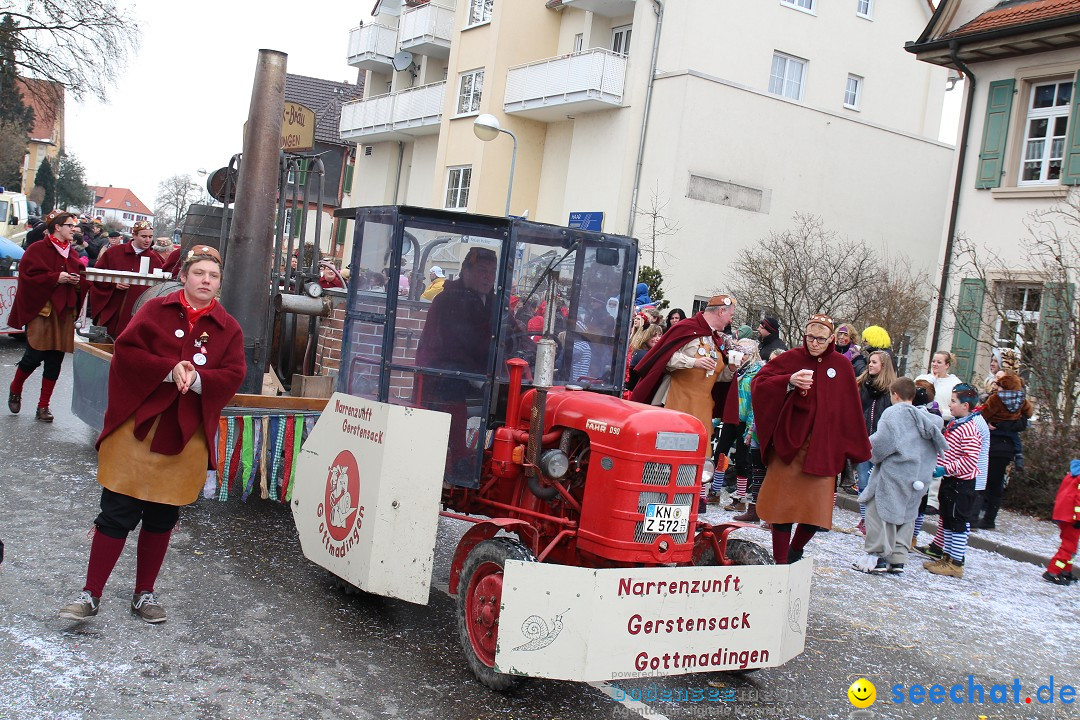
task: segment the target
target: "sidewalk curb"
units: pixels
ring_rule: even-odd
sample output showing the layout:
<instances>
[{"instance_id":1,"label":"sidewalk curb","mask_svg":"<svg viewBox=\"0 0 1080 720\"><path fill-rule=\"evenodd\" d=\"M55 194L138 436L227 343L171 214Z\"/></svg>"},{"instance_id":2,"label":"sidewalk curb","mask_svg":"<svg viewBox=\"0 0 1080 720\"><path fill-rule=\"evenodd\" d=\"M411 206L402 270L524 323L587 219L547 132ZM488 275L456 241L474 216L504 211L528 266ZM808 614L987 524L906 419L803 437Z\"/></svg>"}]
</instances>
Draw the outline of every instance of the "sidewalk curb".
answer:
<instances>
[{"instance_id":1,"label":"sidewalk curb","mask_svg":"<svg viewBox=\"0 0 1080 720\"><path fill-rule=\"evenodd\" d=\"M975 532L969 534L968 545L972 547L996 553L1014 561L1028 563L1046 569L1051 559L1030 551L1010 546L987 537L981 533ZM842 509L854 512L859 512L859 504L855 496L838 491L836 495L836 506ZM937 529L937 523L936 516L926 516L922 530L933 535Z\"/></svg>"}]
</instances>

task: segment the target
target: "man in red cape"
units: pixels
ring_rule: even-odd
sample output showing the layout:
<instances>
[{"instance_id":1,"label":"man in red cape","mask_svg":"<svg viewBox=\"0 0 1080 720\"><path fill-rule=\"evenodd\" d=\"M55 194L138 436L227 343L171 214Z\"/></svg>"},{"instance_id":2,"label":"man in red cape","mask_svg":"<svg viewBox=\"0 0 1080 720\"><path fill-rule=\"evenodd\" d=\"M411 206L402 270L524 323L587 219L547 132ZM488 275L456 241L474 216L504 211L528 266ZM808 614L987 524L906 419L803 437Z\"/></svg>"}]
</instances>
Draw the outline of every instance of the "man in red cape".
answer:
<instances>
[{"instance_id":1,"label":"man in red cape","mask_svg":"<svg viewBox=\"0 0 1080 720\"><path fill-rule=\"evenodd\" d=\"M829 316L819 314L811 317L806 326L803 346L792 349L765 363L752 382L752 403L761 452L767 467L767 473L757 500L757 511L760 518L772 524L774 558L779 565L802 558L804 547L817 531L831 529L836 477L849 459L853 464L870 459L871 450L851 361L834 351L834 322ZM792 538L792 523L799 523Z\"/></svg>"},{"instance_id":2,"label":"man in red cape","mask_svg":"<svg viewBox=\"0 0 1080 720\"><path fill-rule=\"evenodd\" d=\"M96 324L105 326L109 335L115 340L131 320L136 301L149 286L133 286L123 283L95 282L90 291L90 307ZM162 257L150 249L153 243L153 229L148 221L137 221L132 228L133 237L131 242L107 248L98 258L94 268L135 272L139 271L142 256L149 258L149 271L163 267Z\"/></svg>"}]
</instances>

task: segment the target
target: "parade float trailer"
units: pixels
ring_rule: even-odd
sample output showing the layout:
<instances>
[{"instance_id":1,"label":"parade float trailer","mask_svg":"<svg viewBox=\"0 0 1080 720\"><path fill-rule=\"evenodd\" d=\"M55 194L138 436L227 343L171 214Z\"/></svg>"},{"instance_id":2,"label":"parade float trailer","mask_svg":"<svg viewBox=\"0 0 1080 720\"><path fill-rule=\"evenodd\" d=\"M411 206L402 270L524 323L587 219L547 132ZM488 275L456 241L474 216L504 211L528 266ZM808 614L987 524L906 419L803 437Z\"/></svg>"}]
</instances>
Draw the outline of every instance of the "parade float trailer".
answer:
<instances>
[{"instance_id":1,"label":"parade float trailer","mask_svg":"<svg viewBox=\"0 0 1080 720\"><path fill-rule=\"evenodd\" d=\"M746 525L708 523L697 515L698 492L711 475L709 433L694 416L621 399L639 250L631 238L525 221L399 206L356 209L350 283L343 292L318 290L319 244L293 268L285 261L305 245L304 228L283 230L288 171L299 171L299 157L281 153L284 54L262 49L256 72L241 164L236 156L213 194L225 204L219 236L224 265L223 303L243 328L248 374L217 428L219 471L208 476L204 497L255 496L290 503L304 555L348 584L370 593L426 605L429 599L439 526L469 524L453 551L448 591L457 598L457 631L469 667L487 687L505 691L523 676L589 681L780 666L804 650L812 560L776 567L763 547L730 535ZM423 282L436 265L453 281L477 247L497 260L494 291L481 319L486 331L467 367L420 350L434 302L422 297ZM74 412L98 428L106 405L110 344L78 343L75 355ZM286 383L304 388L303 376L335 378L333 397L285 397L272 390ZM300 196L292 185L292 208L321 196L321 161L306 157L307 180ZM234 216L228 229L232 173L237 167ZM148 292L167 292L164 278L138 272L157 287ZM218 245L211 237L184 238L185 249L195 242ZM444 314L438 322L478 321ZM306 316L307 342L297 340ZM98 273L89 279L117 282Z\"/></svg>"},{"instance_id":2,"label":"parade float trailer","mask_svg":"<svg viewBox=\"0 0 1080 720\"><path fill-rule=\"evenodd\" d=\"M711 474L709 437L699 420L689 415L621 399L638 249L633 239L520 220L393 206L357 209L351 280L346 291L320 300L329 308L316 343L318 371L336 375L336 391L331 398L238 394L225 410L218 430L219 472L209 478L206 497L260 497L290 504L305 556L361 591L421 604L429 602L440 516L470 524L453 551L448 590L456 598L458 633L469 667L486 686L504 691L523 675L584 681L749 669L781 665L804 649L812 563L775 566L765 548L731 535L745 524L710 524L696 514L699 491ZM424 272L436 263L454 277L474 246L493 251L499 269L489 315L490 343L479 349L481 372L418 362L417 353L432 302L421 298ZM109 345L81 343L76 347L74 412L99 427L106 401ZM430 377L457 380L468 390L451 404L422 392ZM404 267L415 281L403 295L384 279L398 277ZM544 329L528 331L525 315L542 308ZM613 297L621 310L614 317L601 313Z\"/></svg>"}]
</instances>

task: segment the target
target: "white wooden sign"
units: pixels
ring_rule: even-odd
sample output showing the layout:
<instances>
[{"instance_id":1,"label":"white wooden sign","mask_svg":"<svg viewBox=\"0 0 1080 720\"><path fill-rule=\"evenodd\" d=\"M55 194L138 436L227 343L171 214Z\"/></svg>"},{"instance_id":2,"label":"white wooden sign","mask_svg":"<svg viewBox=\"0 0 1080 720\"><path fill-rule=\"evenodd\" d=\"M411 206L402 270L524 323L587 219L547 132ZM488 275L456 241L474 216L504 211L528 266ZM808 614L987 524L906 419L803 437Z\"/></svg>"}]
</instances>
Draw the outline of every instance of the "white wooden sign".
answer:
<instances>
[{"instance_id":1,"label":"white wooden sign","mask_svg":"<svg viewBox=\"0 0 1080 720\"><path fill-rule=\"evenodd\" d=\"M428 603L450 418L448 414L375 402L335 392L301 449L292 508L304 556L366 592L422 604Z\"/></svg>"},{"instance_id":2,"label":"white wooden sign","mask_svg":"<svg viewBox=\"0 0 1080 720\"><path fill-rule=\"evenodd\" d=\"M621 679L779 666L804 650L812 564L809 557L792 565L621 569L590 569L512 560L506 563L495 665L500 672L578 681L617 681Z\"/></svg>"},{"instance_id":3,"label":"white wooden sign","mask_svg":"<svg viewBox=\"0 0 1080 720\"><path fill-rule=\"evenodd\" d=\"M8 334L17 332L21 332L21 328L12 328L7 325L8 317L12 306L14 302L17 286L17 278L0 278L0 334Z\"/></svg>"}]
</instances>

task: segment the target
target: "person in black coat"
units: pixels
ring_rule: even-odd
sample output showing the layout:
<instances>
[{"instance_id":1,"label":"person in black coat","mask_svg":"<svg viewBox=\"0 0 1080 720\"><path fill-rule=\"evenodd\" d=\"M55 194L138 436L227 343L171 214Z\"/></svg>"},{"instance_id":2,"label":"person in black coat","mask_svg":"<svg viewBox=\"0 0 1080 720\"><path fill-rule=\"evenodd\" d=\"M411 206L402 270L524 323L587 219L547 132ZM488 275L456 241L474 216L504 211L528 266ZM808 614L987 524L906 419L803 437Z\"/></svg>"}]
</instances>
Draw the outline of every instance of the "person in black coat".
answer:
<instances>
[{"instance_id":1,"label":"person in black coat","mask_svg":"<svg viewBox=\"0 0 1080 720\"><path fill-rule=\"evenodd\" d=\"M779 335L780 326L780 322L778 318L770 316L764 316L757 329L760 340L759 353L762 360L767 361L776 349L787 351L789 348Z\"/></svg>"}]
</instances>

